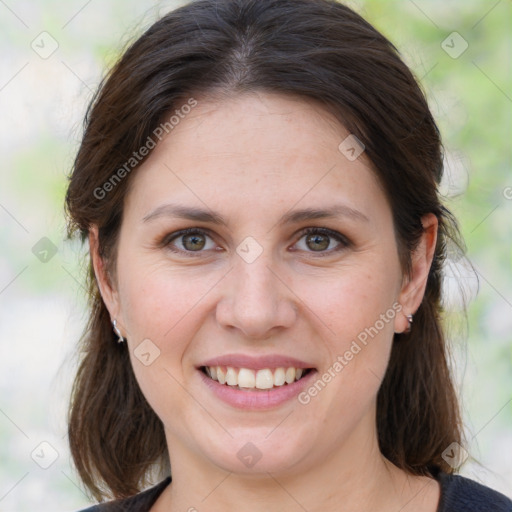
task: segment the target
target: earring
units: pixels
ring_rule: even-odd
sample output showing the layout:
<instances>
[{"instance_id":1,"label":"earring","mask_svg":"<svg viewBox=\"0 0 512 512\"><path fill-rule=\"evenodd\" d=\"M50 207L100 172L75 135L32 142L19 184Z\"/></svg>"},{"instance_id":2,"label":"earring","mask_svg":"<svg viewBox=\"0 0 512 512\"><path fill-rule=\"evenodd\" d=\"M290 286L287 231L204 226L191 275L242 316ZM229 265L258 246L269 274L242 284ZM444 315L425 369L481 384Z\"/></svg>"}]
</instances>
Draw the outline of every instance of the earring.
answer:
<instances>
[{"instance_id":1,"label":"earring","mask_svg":"<svg viewBox=\"0 0 512 512\"><path fill-rule=\"evenodd\" d=\"M114 319L112 323L113 327L113 329L119 338L118 341L118 343L123 343L125 340L117 326L117 320Z\"/></svg>"},{"instance_id":2,"label":"earring","mask_svg":"<svg viewBox=\"0 0 512 512\"><path fill-rule=\"evenodd\" d=\"M408 333L411 331L412 327L413 319L413 315L411 314L407 314L406 317L408 321L408 325L404 332L404 333Z\"/></svg>"}]
</instances>

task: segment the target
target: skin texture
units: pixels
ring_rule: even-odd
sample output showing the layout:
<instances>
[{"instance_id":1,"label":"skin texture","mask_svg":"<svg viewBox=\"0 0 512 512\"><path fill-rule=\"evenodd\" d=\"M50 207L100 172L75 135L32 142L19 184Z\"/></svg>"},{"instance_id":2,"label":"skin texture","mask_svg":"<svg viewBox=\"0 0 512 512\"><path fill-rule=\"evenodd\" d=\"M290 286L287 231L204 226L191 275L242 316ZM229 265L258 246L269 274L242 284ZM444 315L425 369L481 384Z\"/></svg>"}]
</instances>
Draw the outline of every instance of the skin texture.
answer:
<instances>
[{"instance_id":1,"label":"skin texture","mask_svg":"<svg viewBox=\"0 0 512 512\"><path fill-rule=\"evenodd\" d=\"M432 479L408 476L385 459L379 451L375 424L376 396L385 372L395 332L407 329L406 314L414 313L421 303L435 246L437 221L433 214L423 217L424 235L413 257L412 278L405 278L400 267L390 207L364 154L352 162L337 148L349 133L322 107L306 99L266 93L251 93L237 96L198 98L198 104L154 150L132 178L121 228L115 271L109 275L97 252L97 229L92 226L90 241L97 278L107 307L127 340L133 367L142 391L164 424L174 479L151 510L237 510L243 504L244 510L324 510L436 511L440 486ZM360 334L396 304L402 308L307 406L293 399L273 409L243 412L218 400L202 382L197 367L207 359L229 353L256 355L286 354L308 362L322 375ZM323 208L340 203L362 213L368 220L344 216L279 225L281 215L300 208ZM143 218L167 202L219 212L226 220L227 226L161 215L145 222ZM329 228L349 239L348 246L331 237L327 248L320 250L300 232L307 227ZM185 228L206 229L204 248L187 256L183 236L170 241L172 233ZM161 351L158 357L147 367L134 356L134 349L147 338ZM251 264L243 260L235 250L249 236L255 239L263 251ZM258 448L262 458L249 469L236 455L249 440Z\"/></svg>"}]
</instances>

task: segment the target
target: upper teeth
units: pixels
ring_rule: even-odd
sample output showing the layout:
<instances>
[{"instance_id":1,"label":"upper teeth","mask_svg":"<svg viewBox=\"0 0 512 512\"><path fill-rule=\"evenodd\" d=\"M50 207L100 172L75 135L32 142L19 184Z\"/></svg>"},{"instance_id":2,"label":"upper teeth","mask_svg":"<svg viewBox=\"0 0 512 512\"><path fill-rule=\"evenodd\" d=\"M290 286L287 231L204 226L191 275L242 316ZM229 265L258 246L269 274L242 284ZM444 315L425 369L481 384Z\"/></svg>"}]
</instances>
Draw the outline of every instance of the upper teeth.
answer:
<instances>
[{"instance_id":1,"label":"upper teeth","mask_svg":"<svg viewBox=\"0 0 512 512\"><path fill-rule=\"evenodd\" d=\"M275 386L283 386L285 383L290 384L302 377L304 369L300 368L289 367L287 368L281 367L274 369L261 369L256 371L251 369L219 366L213 366L209 367L205 367L207 373L213 380L217 380L219 383L242 388L246 388L269 389Z\"/></svg>"}]
</instances>

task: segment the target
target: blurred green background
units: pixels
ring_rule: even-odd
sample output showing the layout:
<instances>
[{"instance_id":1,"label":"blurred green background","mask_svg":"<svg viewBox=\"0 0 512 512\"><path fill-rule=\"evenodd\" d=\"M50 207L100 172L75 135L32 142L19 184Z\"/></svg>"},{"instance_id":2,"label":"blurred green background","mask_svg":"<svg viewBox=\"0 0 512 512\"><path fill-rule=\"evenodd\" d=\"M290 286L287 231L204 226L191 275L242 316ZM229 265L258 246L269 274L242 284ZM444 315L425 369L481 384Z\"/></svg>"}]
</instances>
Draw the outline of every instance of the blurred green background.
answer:
<instances>
[{"instance_id":1,"label":"blurred green background","mask_svg":"<svg viewBox=\"0 0 512 512\"><path fill-rule=\"evenodd\" d=\"M77 243L65 242L63 203L68 173L80 139L82 120L88 103L108 65L114 62L123 46L163 14L183 2L158 2L127 0L83 0L31 2L8 0L0 2L0 146L2 158L0 176L0 337L0 511L73 511L88 504L72 466L67 448L65 415L71 379L76 367L74 348L85 319L84 276L84 251ZM458 0L364 0L346 2L388 36L421 81L444 137L447 175L442 188L448 207L457 215L480 286L463 255L454 250L446 272L446 305L456 367L456 375L464 410L470 458L460 472L512 496L512 201L511 142L512 138L511 35L512 6L510 1ZM461 315L461 288L468 303L468 321Z\"/></svg>"}]
</instances>

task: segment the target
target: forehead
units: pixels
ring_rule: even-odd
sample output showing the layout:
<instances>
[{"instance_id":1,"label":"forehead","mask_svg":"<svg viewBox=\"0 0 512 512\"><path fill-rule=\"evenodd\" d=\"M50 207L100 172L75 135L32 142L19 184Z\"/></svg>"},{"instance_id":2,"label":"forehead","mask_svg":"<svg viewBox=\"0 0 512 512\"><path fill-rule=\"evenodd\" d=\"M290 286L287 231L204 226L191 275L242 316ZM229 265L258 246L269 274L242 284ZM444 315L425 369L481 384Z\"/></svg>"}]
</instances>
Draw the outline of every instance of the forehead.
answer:
<instances>
[{"instance_id":1,"label":"forehead","mask_svg":"<svg viewBox=\"0 0 512 512\"><path fill-rule=\"evenodd\" d=\"M358 158L347 158L343 143L350 135L340 122L321 105L314 101L296 97L267 93L248 93L228 98L198 97L196 106L181 117L135 173L128 202L130 206L142 210L171 197L205 206L224 204L224 208L242 203L248 208L264 208L271 205L289 207L298 202L303 206L318 205L329 199L342 198L350 206L372 210L384 206L385 200L370 163L363 152Z\"/></svg>"},{"instance_id":2,"label":"forehead","mask_svg":"<svg viewBox=\"0 0 512 512\"><path fill-rule=\"evenodd\" d=\"M304 97L265 92L252 92L227 96L208 96L197 99L197 106L174 127L157 150L171 149L175 151L184 146L196 145L198 150L188 158L199 158L214 155L221 156L221 152L250 161L271 157L277 161L287 158L307 160L317 158L321 152L337 152L339 143L348 133L339 121L319 102Z\"/></svg>"}]
</instances>

